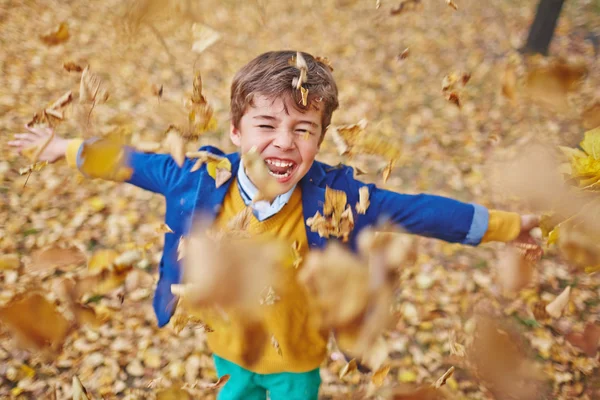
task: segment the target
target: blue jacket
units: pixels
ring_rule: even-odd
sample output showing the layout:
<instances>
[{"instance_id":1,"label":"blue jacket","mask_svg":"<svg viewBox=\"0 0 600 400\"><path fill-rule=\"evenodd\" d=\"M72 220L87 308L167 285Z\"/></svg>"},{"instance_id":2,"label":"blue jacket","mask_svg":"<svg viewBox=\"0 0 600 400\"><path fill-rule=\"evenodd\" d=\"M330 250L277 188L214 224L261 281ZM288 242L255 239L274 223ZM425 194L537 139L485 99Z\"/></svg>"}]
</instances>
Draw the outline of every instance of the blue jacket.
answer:
<instances>
[{"instance_id":1,"label":"blue jacket","mask_svg":"<svg viewBox=\"0 0 600 400\"><path fill-rule=\"evenodd\" d=\"M174 232L165 234L164 249L159 268L159 279L154 298L153 304L160 328L168 323L175 309L176 300L170 290L171 284L180 282L181 272L177 257L177 248L180 237L188 233L194 216L201 216L210 220L217 216L232 179L217 189L213 179L207 172L206 165L194 172L190 171L196 160L187 159L180 169L169 154L147 154L128 148L128 164L133 170L129 183L164 196L166 200L166 223ZM446 241L474 245L478 245L487 229L489 217L488 210L483 206L463 203L449 198L426 194L408 195L381 189L369 183L370 204L365 215L355 215L355 226L348 240L349 247L355 252L357 235L366 227L375 225L381 222L390 222L413 234L436 238ZM352 205L358 203L359 189L366 185L355 179L353 169L347 166L332 166L316 161L300 182L304 219L311 217L319 210L322 214L326 187L344 191L347 195L347 202ZM306 227L307 239L310 248L323 248L328 241ZM240 162L240 154L234 153L225 156L231 161L233 177L237 172ZM200 149L219 155L225 155L219 149L209 146ZM81 165L81 146L77 158L77 164Z\"/></svg>"}]
</instances>

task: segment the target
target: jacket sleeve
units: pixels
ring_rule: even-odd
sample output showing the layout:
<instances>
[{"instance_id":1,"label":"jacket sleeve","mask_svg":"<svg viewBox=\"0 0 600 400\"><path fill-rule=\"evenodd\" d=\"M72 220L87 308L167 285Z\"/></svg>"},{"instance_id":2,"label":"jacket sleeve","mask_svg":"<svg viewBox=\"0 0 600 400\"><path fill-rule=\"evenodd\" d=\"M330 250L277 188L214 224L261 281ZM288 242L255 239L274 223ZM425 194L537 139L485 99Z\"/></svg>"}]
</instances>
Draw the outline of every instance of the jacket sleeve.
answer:
<instances>
[{"instance_id":1,"label":"jacket sleeve","mask_svg":"<svg viewBox=\"0 0 600 400\"><path fill-rule=\"evenodd\" d=\"M520 231L520 216L516 213L492 210L478 204L466 203L440 196L424 194L412 195L402 194L386 190L380 189L373 185L369 185L371 205L367 211L367 220L397 224L408 232L419 235L436 238L449 242L476 246L482 242L497 241L507 242L516 239Z\"/></svg>"},{"instance_id":2,"label":"jacket sleeve","mask_svg":"<svg viewBox=\"0 0 600 400\"><path fill-rule=\"evenodd\" d=\"M103 148L97 145L90 156L84 153L85 147L95 144L99 139L93 138L86 141L79 139L74 139L69 142L66 153L66 160L69 165L76 168L87 177L128 182L143 189L164 195L177 185L184 175L182 170L168 154L143 153L125 145L117 150L121 152L122 162L114 168L107 166L92 168L85 168L85 157L92 157L97 159L99 164L104 157L111 158L114 154L115 148L110 146Z\"/></svg>"}]
</instances>

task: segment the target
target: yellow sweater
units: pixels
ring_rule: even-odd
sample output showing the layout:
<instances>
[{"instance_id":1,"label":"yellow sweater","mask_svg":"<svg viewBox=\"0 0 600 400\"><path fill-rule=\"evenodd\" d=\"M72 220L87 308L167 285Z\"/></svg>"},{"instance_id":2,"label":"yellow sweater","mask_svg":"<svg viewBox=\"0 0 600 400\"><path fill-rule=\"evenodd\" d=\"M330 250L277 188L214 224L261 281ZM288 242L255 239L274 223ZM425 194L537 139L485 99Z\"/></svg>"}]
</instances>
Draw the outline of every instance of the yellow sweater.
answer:
<instances>
[{"instance_id":1,"label":"yellow sweater","mask_svg":"<svg viewBox=\"0 0 600 400\"><path fill-rule=\"evenodd\" d=\"M318 321L314 313L309 313L307 292L297 283L295 276L297 271L292 264L284 266L283 278L275 288L275 293L278 299L274 304L265 304L260 306L261 318L269 339L262 355L254 365L245 365L241 355L243 346L248 345L244 340L242 318L236 317L235 312L227 310L227 321L217 312L205 312L201 314L204 320L214 331L207 334L208 345L213 352L221 357L257 373L305 372L319 367L326 354L327 332L320 332ZM248 229L252 236L262 236L267 235L289 243L290 249L294 242L298 243L300 256L305 255L308 249L302 205L301 190L297 187L286 205L275 215L260 223L253 215ZM239 191L237 182L233 181L227 194L220 212L215 222L216 226L224 228L230 219L246 208ZM281 353L277 351L270 341L273 336L279 345Z\"/></svg>"}]
</instances>

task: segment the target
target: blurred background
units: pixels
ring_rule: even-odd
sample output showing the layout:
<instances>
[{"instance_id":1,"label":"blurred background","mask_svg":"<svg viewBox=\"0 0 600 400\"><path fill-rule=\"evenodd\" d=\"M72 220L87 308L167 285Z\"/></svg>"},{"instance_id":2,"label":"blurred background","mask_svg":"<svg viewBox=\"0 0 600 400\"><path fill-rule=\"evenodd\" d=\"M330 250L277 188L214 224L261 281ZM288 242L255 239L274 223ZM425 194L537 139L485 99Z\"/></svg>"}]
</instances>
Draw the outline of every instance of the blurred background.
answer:
<instances>
[{"instance_id":1,"label":"blurred background","mask_svg":"<svg viewBox=\"0 0 600 400\"><path fill-rule=\"evenodd\" d=\"M350 161L367 172L359 178L404 193L428 192L511 211L540 213L546 211L495 182L494 162L526 156L530 145L577 147L585 132L600 125L600 0L502 0L486 2L472 0L326 1L135 0L115 1L0 0L0 152L0 255L0 305L6 306L15 296L37 289L52 301L57 278L88 268L78 257L102 259L131 254L139 275L86 298L94 322L70 332L52 332L61 344L52 351L42 342L42 352L20 344L0 317L0 398L70 398L74 374L96 398L154 398L161 389L184 386L191 398L211 398L216 377L200 328L157 329L151 307L152 284L162 249L163 199L125 184L82 180L62 162L19 175L31 162L11 152L6 143L37 113L69 90L78 91L81 73L64 68L69 63L88 67L101 78L110 96L85 123L67 114L55 131L64 137L88 137L122 129L132 146L159 149L168 125L181 118L184 100L190 96L195 72L202 74L203 94L214 109L217 125L189 148L212 143L226 151L235 151L229 140L229 87L235 71L265 50L297 49L329 59L340 91L340 106L331 124L341 126L368 119L367 132L401 145L402 153L385 183L381 174L390 160L376 156L340 157L331 138L327 136L318 159L333 164ZM421 239L416 265L404 269L396 306L399 321L387 334L392 362L386 383L414 385L436 381L455 361L447 338L464 330L470 320L466 312L483 297L517 326L531 357L539 364L549 398L600 398L597 347L599 328L582 330L598 320L600 297L598 275L587 274L550 246L536 269L535 285L508 298L501 296L495 269L499 261L499 245L469 248ZM370 379L356 372L340 380L338 375L345 362L335 350L323 369L322 399L345 398L365 387ZM501 398L466 367L458 369L446 384L448 398ZM560 327L535 321L532 305L555 298L566 286L572 286L571 300ZM592 344L583 351L558 332L576 332ZM524 164L520 172L533 179L540 165ZM448 90L442 90L453 77L463 79ZM444 309L444 317L431 317L435 309ZM48 310L46 325L56 320ZM552 187L542 196L552 196Z\"/></svg>"}]
</instances>

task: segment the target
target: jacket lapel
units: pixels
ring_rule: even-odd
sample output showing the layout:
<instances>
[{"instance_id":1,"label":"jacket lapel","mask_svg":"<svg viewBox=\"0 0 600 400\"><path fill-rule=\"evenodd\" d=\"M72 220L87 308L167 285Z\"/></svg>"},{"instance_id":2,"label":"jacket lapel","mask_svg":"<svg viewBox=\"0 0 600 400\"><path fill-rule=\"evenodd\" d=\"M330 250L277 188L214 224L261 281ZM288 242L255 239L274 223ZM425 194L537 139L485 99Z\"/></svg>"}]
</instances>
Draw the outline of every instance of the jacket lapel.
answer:
<instances>
[{"instance_id":1,"label":"jacket lapel","mask_svg":"<svg viewBox=\"0 0 600 400\"><path fill-rule=\"evenodd\" d=\"M325 197L325 188L320 187L325 177L325 172L321 164L315 161L308 173L304 176L300 182L300 186L302 191L302 201L304 220L306 225L307 219L313 217L318 210L322 214ZM316 232L312 232L308 226L305 226L306 230L307 240L310 247L323 248L328 241Z\"/></svg>"}]
</instances>

